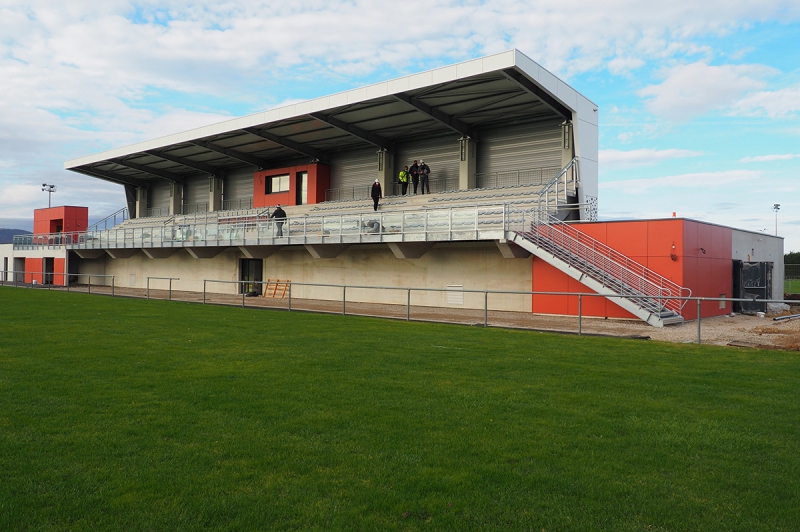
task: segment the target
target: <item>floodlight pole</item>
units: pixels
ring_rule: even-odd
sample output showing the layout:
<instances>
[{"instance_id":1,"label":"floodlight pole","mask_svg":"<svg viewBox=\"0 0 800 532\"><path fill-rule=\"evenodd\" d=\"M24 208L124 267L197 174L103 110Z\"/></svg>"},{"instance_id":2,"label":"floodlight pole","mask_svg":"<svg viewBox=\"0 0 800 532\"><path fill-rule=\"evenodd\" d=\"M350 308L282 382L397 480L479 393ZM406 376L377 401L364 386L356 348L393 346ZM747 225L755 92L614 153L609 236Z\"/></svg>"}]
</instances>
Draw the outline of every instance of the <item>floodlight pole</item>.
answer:
<instances>
[{"instance_id":1,"label":"floodlight pole","mask_svg":"<svg viewBox=\"0 0 800 532\"><path fill-rule=\"evenodd\" d=\"M775 204L773 205L773 209L775 213L775 236L778 236L778 212L780 209L780 204Z\"/></svg>"},{"instance_id":2,"label":"floodlight pole","mask_svg":"<svg viewBox=\"0 0 800 532\"><path fill-rule=\"evenodd\" d=\"M48 192L48 208L51 208L51 197L52 193L57 191L57 189L56 185L43 183L42 185L42 189L40 190Z\"/></svg>"}]
</instances>

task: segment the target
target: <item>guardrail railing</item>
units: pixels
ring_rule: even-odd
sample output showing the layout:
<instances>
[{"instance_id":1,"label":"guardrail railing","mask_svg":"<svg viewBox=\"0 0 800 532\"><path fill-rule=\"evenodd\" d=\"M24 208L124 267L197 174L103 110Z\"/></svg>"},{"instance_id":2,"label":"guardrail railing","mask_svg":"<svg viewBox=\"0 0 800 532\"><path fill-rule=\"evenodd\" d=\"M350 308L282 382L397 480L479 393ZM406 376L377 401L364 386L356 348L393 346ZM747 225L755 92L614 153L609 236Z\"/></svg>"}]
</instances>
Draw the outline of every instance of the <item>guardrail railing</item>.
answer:
<instances>
[{"instance_id":1,"label":"guardrail railing","mask_svg":"<svg viewBox=\"0 0 800 532\"><path fill-rule=\"evenodd\" d=\"M436 319L420 319L412 315L422 309L440 307L415 303L413 294L450 293L452 288L439 288L396 286L345 285L333 284L307 283L285 281L289 285L284 307L267 307L253 303L248 307L246 303L247 295L243 289L240 294L226 294L208 291L208 287L215 285L257 285L263 288L269 281L233 281L205 279L203 283L202 300L195 298L180 301L207 304L213 295L217 300L212 304L228 304L237 297L237 306L251 308L332 313L347 315L362 315L418 321L442 321L452 323L465 323L449 313L436 313ZM607 295L594 293L460 289L460 293L476 296L474 301L482 301L477 307L461 309L470 314L469 323L476 324L471 318L476 311L482 314L482 326L493 326L491 312L497 314L505 311L492 307L491 302L493 297L501 295L505 301L510 296L567 296L577 298L577 315L557 317L567 325L576 320L575 332L583 335L583 303L586 298L603 298L626 297L622 295ZM765 308L771 303L794 305L797 301L774 299L713 297L686 297L664 296L657 299L684 300L696 306L696 343L702 343L702 322L710 317L702 317L703 304L712 304L706 308L718 308L719 303L745 302L750 303L757 302L763 304ZM307 297L301 297L293 293L292 287L299 288L329 288L328 294L341 294L331 301L336 304L328 310L301 307L300 301L313 301L318 299ZM360 290L376 290L401 294L400 298L388 296L381 299L395 301L391 304L383 303L363 310L364 301L352 297L348 300L348 295ZM4 282L0 279L0 285L35 288L31 283ZM100 277L111 278L110 295L114 296L114 275L87 275L91 278ZM401 312L380 311L390 306L401 307ZM65 287L54 285L48 288L55 290L69 290L69 286ZM558 329L548 329L554 332L574 330L568 326ZM792 319L800 316L792 315L777 319ZM103 291L95 291L100 295L109 295ZM108 288L108 283L97 287ZM227 296L225 302L219 299ZM168 298L173 298L170 291ZM688 324L675 326L684 327ZM262 300L266 298L252 298ZM348 302L351 306L348 311ZM494 319L499 320L496 314Z\"/></svg>"}]
</instances>

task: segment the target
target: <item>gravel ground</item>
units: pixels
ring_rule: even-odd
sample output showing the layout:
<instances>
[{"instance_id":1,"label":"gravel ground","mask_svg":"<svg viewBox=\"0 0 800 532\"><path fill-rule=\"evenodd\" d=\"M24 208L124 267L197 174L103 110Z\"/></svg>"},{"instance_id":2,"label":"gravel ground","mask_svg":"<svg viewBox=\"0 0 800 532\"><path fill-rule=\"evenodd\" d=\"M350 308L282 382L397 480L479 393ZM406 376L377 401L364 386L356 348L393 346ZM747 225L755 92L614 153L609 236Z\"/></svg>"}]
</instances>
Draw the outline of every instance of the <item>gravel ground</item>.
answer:
<instances>
[{"instance_id":1,"label":"gravel ground","mask_svg":"<svg viewBox=\"0 0 800 532\"><path fill-rule=\"evenodd\" d=\"M480 310L412 306L409 310L403 305L392 305L348 302L344 310L349 315L361 315L404 319L408 316L411 320L455 323L482 326L486 318L489 326L551 331L576 334L579 327L578 318L571 316L548 316L514 312L489 311L487 316ZM746 315L731 315L702 319L700 325L700 339L703 344L726 345L747 348L774 348L800 351L800 318L775 322L772 314L762 318ZM698 341L698 321L659 328L653 327L637 320L582 318L580 325L581 333L608 336L641 338L678 343L694 343ZM342 301L300 300L295 298L291 301L292 310L300 310L331 313L343 313ZM287 309L289 300L260 297L245 297L244 302L245 307ZM244 298L235 295L207 294L206 303L241 306ZM172 291L171 298L178 301L203 303L202 293ZM144 289L115 288L115 296L142 298L146 296ZM165 290L150 290L150 299L167 299L171 295ZM91 293L110 295L112 290L108 287L94 286ZM780 315L800 314L799 304ZM71 291L87 292L87 286L76 286Z\"/></svg>"}]
</instances>

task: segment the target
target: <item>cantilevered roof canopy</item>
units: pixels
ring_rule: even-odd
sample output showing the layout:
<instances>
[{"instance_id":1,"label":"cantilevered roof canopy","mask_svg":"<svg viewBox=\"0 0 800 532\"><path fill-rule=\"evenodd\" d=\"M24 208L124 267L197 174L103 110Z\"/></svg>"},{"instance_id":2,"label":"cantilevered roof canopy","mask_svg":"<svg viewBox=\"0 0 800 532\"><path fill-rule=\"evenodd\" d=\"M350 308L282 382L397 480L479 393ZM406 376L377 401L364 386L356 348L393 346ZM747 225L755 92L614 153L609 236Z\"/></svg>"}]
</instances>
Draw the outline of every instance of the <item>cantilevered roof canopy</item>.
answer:
<instances>
[{"instance_id":1,"label":"cantilevered roof canopy","mask_svg":"<svg viewBox=\"0 0 800 532\"><path fill-rule=\"evenodd\" d=\"M66 169L125 185L144 186L157 179L180 183L195 176L224 176L228 171L248 166L257 169L279 168L303 160L326 162L332 153L368 147L394 152L396 144L409 140L451 133L457 137L468 137L480 141L481 130L518 122L553 119L576 120L578 113L591 114L594 104L518 51L506 52L267 111L68 161Z\"/></svg>"}]
</instances>

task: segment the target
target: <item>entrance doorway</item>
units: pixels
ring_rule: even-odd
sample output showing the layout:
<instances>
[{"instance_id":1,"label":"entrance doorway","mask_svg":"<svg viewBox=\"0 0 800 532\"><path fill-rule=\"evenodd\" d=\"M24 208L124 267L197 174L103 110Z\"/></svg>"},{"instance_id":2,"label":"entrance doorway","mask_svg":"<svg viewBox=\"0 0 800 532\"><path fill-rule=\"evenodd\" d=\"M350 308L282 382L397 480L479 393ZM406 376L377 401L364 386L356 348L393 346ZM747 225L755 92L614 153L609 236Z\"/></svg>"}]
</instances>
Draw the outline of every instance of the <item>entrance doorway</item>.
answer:
<instances>
[{"instance_id":1,"label":"entrance doorway","mask_svg":"<svg viewBox=\"0 0 800 532\"><path fill-rule=\"evenodd\" d=\"M247 293L255 291L261 294L261 281L263 281L263 259L240 259L240 281L244 281L240 285L240 293Z\"/></svg>"},{"instance_id":2,"label":"entrance doorway","mask_svg":"<svg viewBox=\"0 0 800 532\"><path fill-rule=\"evenodd\" d=\"M308 172L304 171L300 172L296 175L297 181L296 192L297 190L296 205L306 205L308 202L307 195L308 197Z\"/></svg>"},{"instance_id":3,"label":"entrance doorway","mask_svg":"<svg viewBox=\"0 0 800 532\"><path fill-rule=\"evenodd\" d=\"M43 258L43 284L48 285L53 285L54 269L54 258Z\"/></svg>"}]
</instances>

